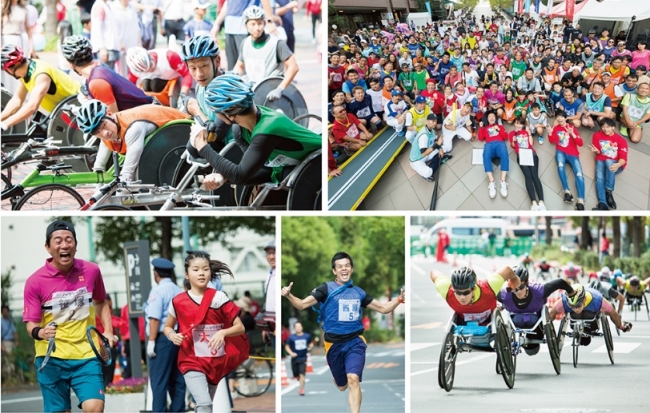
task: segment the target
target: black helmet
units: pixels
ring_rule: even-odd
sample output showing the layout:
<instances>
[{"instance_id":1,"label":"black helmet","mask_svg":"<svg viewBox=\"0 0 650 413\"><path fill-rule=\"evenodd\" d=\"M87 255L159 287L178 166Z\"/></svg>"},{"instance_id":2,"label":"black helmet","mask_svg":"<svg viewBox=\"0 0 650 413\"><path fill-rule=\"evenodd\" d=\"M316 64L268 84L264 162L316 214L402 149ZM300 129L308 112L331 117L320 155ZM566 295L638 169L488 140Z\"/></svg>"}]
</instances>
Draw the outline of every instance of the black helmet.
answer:
<instances>
[{"instance_id":1,"label":"black helmet","mask_svg":"<svg viewBox=\"0 0 650 413\"><path fill-rule=\"evenodd\" d=\"M522 266L517 265L512 268L513 272L517 275L522 283L528 282L529 278L529 274L526 268Z\"/></svg>"},{"instance_id":2,"label":"black helmet","mask_svg":"<svg viewBox=\"0 0 650 413\"><path fill-rule=\"evenodd\" d=\"M472 289L476 285L477 277L475 273L471 268L467 267L461 267L460 269L456 270L452 273L451 278L452 287L456 290L461 290Z\"/></svg>"},{"instance_id":3,"label":"black helmet","mask_svg":"<svg viewBox=\"0 0 650 413\"><path fill-rule=\"evenodd\" d=\"M599 291L602 287L602 285L600 281L598 280L593 280L589 283L588 287Z\"/></svg>"},{"instance_id":4,"label":"black helmet","mask_svg":"<svg viewBox=\"0 0 650 413\"><path fill-rule=\"evenodd\" d=\"M635 276L634 276L630 278L630 285L634 287L638 287L640 285L640 281L639 277Z\"/></svg>"}]
</instances>

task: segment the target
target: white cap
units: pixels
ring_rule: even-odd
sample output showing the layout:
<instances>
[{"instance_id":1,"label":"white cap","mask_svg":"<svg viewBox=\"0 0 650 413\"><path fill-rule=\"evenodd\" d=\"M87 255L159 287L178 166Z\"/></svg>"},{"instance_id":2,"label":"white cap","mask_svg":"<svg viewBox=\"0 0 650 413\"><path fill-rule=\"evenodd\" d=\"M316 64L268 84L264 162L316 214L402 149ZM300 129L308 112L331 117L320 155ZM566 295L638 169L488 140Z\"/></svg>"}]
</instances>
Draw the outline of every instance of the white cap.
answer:
<instances>
[{"instance_id":1,"label":"white cap","mask_svg":"<svg viewBox=\"0 0 650 413\"><path fill-rule=\"evenodd\" d=\"M192 8L195 9L197 8L206 9L210 6L210 1L208 0L193 0L192 4Z\"/></svg>"}]
</instances>

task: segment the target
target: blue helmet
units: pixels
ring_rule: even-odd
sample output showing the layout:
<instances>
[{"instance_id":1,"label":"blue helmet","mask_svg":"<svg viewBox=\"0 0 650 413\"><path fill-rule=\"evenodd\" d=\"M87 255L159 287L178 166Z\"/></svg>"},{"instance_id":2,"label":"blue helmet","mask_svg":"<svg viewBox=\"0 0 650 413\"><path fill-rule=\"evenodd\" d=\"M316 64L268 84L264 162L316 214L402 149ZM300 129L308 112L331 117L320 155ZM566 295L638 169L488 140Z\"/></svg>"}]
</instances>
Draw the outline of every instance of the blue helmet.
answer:
<instances>
[{"instance_id":1,"label":"blue helmet","mask_svg":"<svg viewBox=\"0 0 650 413\"><path fill-rule=\"evenodd\" d=\"M181 59L184 61L196 59L204 57L213 57L219 55L219 48L215 41L210 37L206 35L199 35L191 38L184 43L181 48Z\"/></svg>"},{"instance_id":2,"label":"blue helmet","mask_svg":"<svg viewBox=\"0 0 650 413\"><path fill-rule=\"evenodd\" d=\"M209 108L216 112L232 116L236 115L250 107L253 103L254 94L252 90L252 85L242 80L240 76L232 74L224 74L213 79L208 85L205 91L205 100Z\"/></svg>"},{"instance_id":3,"label":"blue helmet","mask_svg":"<svg viewBox=\"0 0 650 413\"><path fill-rule=\"evenodd\" d=\"M91 133L101 122L104 117L108 115L108 107L99 100L94 99L83 103L78 112L76 119L77 124L82 132L85 134Z\"/></svg>"},{"instance_id":4,"label":"blue helmet","mask_svg":"<svg viewBox=\"0 0 650 413\"><path fill-rule=\"evenodd\" d=\"M614 278L621 277L623 276L622 270L617 268L617 269L614 270L613 275Z\"/></svg>"}]
</instances>

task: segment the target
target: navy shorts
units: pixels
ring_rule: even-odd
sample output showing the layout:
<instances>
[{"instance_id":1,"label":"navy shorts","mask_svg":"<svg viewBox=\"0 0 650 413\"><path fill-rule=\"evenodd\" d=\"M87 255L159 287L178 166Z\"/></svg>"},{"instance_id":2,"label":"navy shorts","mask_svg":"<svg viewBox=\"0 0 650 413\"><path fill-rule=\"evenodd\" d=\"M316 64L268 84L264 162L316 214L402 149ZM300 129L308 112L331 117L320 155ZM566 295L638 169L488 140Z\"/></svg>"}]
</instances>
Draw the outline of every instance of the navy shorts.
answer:
<instances>
[{"instance_id":1,"label":"navy shorts","mask_svg":"<svg viewBox=\"0 0 650 413\"><path fill-rule=\"evenodd\" d=\"M51 357L41 373L37 371L37 377L43 396L44 408L46 412L69 411L71 407L70 389L74 390L79 402L78 408L81 408L81 404L87 400L94 399L104 400L104 386L101 365L95 357L89 359L75 360L65 360ZM37 370L42 363L44 357L37 357L35 363Z\"/></svg>"},{"instance_id":2,"label":"navy shorts","mask_svg":"<svg viewBox=\"0 0 650 413\"><path fill-rule=\"evenodd\" d=\"M365 358L367 346L364 340L359 336L349 341L340 343L333 343L327 352L327 361L337 386L342 387L348 384L347 374L354 374L358 376L361 383L362 375L365 362Z\"/></svg>"}]
</instances>

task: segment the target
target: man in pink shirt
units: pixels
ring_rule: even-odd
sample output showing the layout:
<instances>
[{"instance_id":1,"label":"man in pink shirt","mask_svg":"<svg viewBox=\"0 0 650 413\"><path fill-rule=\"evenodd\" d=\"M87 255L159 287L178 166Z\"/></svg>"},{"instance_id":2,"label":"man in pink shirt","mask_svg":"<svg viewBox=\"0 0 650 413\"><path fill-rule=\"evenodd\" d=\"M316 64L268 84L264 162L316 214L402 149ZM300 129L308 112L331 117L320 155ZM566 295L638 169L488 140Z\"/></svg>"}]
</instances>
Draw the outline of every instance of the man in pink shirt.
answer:
<instances>
[{"instance_id":1,"label":"man in pink shirt","mask_svg":"<svg viewBox=\"0 0 650 413\"><path fill-rule=\"evenodd\" d=\"M616 204L613 196L613 192L615 184L615 176L624 170L627 164L628 150L627 140L615 132L615 123L614 119L604 118L600 121L601 131L594 133L590 148L596 156L596 188L598 200L598 206L593 210L603 210L616 209Z\"/></svg>"},{"instance_id":2,"label":"man in pink shirt","mask_svg":"<svg viewBox=\"0 0 650 413\"><path fill-rule=\"evenodd\" d=\"M100 269L96 264L74 258L77 250L76 234L73 225L63 220L56 220L47 227L45 248L52 257L27 279L24 290L24 301L23 318L28 332L35 340L37 379L41 388L45 412L71 411L70 389L72 389L80 402L78 407L85 411L104 412L104 388L101 366L86 338L86 328L95 325L95 314L98 313L104 328L104 335L112 346L115 340L113 333L110 307L105 305L106 293ZM57 348L42 371L38 371L47 352L48 341L53 338Z\"/></svg>"}]
</instances>

